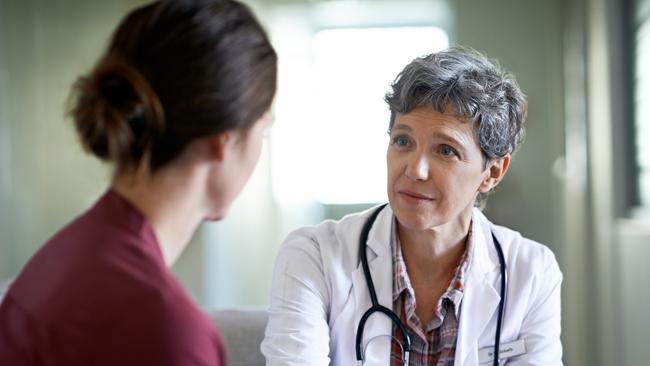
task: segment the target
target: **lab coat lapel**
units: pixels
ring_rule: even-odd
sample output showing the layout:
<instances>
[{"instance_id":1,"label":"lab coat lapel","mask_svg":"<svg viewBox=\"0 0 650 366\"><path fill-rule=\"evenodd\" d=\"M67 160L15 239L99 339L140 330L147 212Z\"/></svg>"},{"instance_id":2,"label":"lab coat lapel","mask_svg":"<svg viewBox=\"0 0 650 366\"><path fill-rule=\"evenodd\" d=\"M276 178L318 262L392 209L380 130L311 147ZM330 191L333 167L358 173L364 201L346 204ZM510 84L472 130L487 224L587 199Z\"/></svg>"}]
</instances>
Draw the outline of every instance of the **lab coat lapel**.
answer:
<instances>
[{"instance_id":1,"label":"lab coat lapel","mask_svg":"<svg viewBox=\"0 0 650 366\"><path fill-rule=\"evenodd\" d=\"M377 218L370 232L367 244L368 248L368 259L370 272L373 280L379 303L392 310L392 293L393 289L392 272L391 239L393 220L393 214L389 207L385 207ZM372 305L361 262L352 274L352 280L354 296L356 300L356 308L354 321L355 337L357 327L362 316ZM392 335L392 323L388 317L380 313L375 313L367 320L363 335L365 345L373 337L379 335ZM390 354L390 340L388 336L373 341L373 349L380 349L381 353L367 354L365 365L388 365ZM385 343L375 347L375 342Z\"/></svg>"},{"instance_id":2,"label":"lab coat lapel","mask_svg":"<svg viewBox=\"0 0 650 366\"><path fill-rule=\"evenodd\" d=\"M490 254L490 249L493 245L489 223L479 211L475 210L473 217L473 228L474 250L465 287L461 308L456 355L456 365L478 365L478 339L498 309L500 297L498 290L493 287L495 277L498 273L498 259L495 261Z\"/></svg>"}]
</instances>

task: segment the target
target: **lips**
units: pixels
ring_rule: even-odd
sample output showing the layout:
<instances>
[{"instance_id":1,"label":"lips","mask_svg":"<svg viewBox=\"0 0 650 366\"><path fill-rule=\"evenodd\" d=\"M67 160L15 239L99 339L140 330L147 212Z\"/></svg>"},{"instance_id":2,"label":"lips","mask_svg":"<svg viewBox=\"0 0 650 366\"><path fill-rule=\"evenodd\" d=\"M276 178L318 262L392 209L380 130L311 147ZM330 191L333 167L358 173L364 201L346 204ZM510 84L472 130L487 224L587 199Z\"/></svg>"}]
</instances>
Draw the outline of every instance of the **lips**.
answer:
<instances>
[{"instance_id":1,"label":"lips","mask_svg":"<svg viewBox=\"0 0 650 366\"><path fill-rule=\"evenodd\" d=\"M429 202L434 200L433 198L424 194L412 191L406 190L401 190L397 192L402 198L408 202L417 203L422 203Z\"/></svg>"}]
</instances>

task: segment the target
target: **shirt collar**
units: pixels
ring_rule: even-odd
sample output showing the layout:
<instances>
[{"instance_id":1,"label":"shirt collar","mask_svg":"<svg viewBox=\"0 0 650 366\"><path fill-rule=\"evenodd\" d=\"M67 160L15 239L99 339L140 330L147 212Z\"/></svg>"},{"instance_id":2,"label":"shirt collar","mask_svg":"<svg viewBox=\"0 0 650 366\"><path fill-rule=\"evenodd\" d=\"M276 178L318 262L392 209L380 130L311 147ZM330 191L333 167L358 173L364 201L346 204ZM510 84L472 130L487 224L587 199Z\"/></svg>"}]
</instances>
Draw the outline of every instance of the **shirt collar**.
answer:
<instances>
[{"instance_id":1,"label":"shirt collar","mask_svg":"<svg viewBox=\"0 0 650 366\"><path fill-rule=\"evenodd\" d=\"M465 244L465 250L454 272L454 275L447 288L439 300L439 306L445 298L449 299L454 305L454 311L457 318L459 317L460 306L466 282L469 265L472 260L474 248L473 223L471 220ZM395 217L391 237L391 246L393 262L393 303L405 290L411 294L413 299L415 298L414 293L408 274L405 262L402 254L401 245L397 231L397 222Z\"/></svg>"}]
</instances>

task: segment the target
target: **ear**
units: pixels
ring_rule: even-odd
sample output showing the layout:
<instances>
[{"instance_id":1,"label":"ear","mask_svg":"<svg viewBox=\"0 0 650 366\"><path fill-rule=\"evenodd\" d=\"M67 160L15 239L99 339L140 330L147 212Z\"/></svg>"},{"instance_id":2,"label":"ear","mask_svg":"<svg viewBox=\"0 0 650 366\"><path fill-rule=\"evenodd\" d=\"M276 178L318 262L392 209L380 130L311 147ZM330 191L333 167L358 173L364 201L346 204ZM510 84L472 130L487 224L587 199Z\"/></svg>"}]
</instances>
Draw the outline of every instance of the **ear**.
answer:
<instances>
[{"instance_id":1,"label":"ear","mask_svg":"<svg viewBox=\"0 0 650 366\"><path fill-rule=\"evenodd\" d=\"M220 162L223 162L231 149L235 139L232 131L226 131L221 133L210 136L206 138L208 149L209 157Z\"/></svg>"},{"instance_id":2,"label":"ear","mask_svg":"<svg viewBox=\"0 0 650 366\"><path fill-rule=\"evenodd\" d=\"M488 174L481 183L478 190L482 193L486 193L498 185L505 175L508 169L511 157L508 153L506 155L493 161L489 163L487 168Z\"/></svg>"}]
</instances>

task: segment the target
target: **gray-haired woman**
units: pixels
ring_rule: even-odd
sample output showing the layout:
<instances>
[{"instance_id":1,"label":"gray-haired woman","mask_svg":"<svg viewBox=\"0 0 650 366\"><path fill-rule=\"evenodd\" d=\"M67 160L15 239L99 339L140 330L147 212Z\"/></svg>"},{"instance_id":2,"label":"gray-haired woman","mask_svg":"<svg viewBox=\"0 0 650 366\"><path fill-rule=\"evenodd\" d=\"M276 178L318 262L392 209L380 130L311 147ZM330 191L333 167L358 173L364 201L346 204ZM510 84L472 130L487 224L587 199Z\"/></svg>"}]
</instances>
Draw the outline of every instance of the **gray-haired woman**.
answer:
<instances>
[{"instance_id":1,"label":"gray-haired woman","mask_svg":"<svg viewBox=\"0 0 650 366\"><path fill-rule=\"evenodd\" d=\"M480 364L537 365L561 365L562 349L560 339L560 292L562 276L553 254L549 249L509 229L492 224L478 208L503 178L523 137L526 101L514 79L476 51L458 47L413 60L398 76L386 98L391 111L389 128L390 140L387 153L389 204L348 216L337 222L327 221L316 227L302 228L289 235L279 253L274 273L268 326L262 348L269 365L351 365L358 361L366 365L476 365Z\"/></svg>"}]
</instances>

